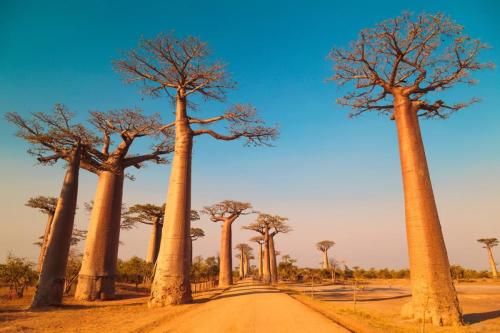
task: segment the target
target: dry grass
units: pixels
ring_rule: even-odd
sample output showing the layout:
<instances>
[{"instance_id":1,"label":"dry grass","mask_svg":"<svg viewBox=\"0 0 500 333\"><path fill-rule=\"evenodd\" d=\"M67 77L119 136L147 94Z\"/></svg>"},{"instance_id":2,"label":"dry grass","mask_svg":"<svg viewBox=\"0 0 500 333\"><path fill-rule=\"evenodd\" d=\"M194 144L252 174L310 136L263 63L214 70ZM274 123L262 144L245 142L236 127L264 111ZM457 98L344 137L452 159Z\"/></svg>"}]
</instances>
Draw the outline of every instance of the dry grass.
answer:
<instances>
[{"instance_id":1,"label":"dry grass","mask_svg":"<svg viewBox=\"0 0 500 333\"><path fill-rule=\"evenodd\" d=\"M361 333L369 332L392 333L419 333L423 330L428 333L465 333L500 332L500 283L494 281L467 283L460 283L457 287L459 297L465 316L466 326L457 328L436 328L429 324L424 327L420 324L409 320L405 320L400 317L401 306L410 300L408 280L393 281L389 286L386 281L370 281L362 291L358 291L356 307L354 308L352 288L348 286L320 286L315 288L312 298L310 285L285 284L280 286L294 298L329 317L350 330Z\"/></svg>"},{"instance_id":2,"label":"dry grass","mask_svg":"<svg viewBox=\"0 0 500 333\"><path fill-rule=\"evenodd\" d=\"M76 301L71 297L65 297L63 307L52 307L45 310L35 311L27 310L34 290L30 288L24 298L10 300L6 298L7 291L4 287L0 292L0 333L24 332L144 332L153 327L193 308L198 304L221 292L220 290L215 290L194 294L195 304L148 309L147 302L149 293L145 287L136 291L133 286L125 285L119 285L117 300L101 302L88 302Z\"/></svg>"}]
</instances>

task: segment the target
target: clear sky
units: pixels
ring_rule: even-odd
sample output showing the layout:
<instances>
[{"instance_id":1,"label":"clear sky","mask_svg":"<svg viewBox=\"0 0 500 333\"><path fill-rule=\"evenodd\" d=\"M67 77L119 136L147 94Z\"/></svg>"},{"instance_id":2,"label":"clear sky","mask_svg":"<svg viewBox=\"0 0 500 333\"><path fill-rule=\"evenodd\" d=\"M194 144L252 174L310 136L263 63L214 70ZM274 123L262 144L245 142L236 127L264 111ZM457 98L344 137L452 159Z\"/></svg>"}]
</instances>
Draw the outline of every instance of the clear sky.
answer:
<instances>
[{"instance_id":1,"label":"clear sky","mask_svg":"<svg viewBox=\"0 0 500 333\"><path fill-rule=\"evenodd\" d=\"M225 61L239 88L229 93L227 103L202 105L199 116L224 109L231 103L253 103L269 123L280 123L281 136L274 148L246 148L239 142L219 142L206 138L196 139L193 163L193 209L225 199L253 202L256 209L289 217L294 232L277 237L277 249L298 259L300 265L318 266L321 256L313 244L324 239L335 240L334 256L351 266L376 267L407 267L402 187L394 122L375 114L369 114L353 120L347 118L348 110L334 103L341 93L335 84L324 82L333 73L326 55L333 46L342 46L356 38L359 30L408 10L416 12L444 12L463 25L469 34L491 45L482 58L500 64L500 3L496 1L191 1L18 1L0 0L0 112L16 111L24 115L38 111L49 111L55 102L63 103L83 119L87 111L137 106L149 113L160 112L165 120L171 116L172 108L168 99L142 97L137 86L126 86L112 69L111 61L136 45L141 36L152 37L161 32L175 31L178 36L194 35L209 43L215 58ZM481 237L500 237L500 89L498 69L477 74L478 86L454 88L445 96L454 101L475 96L482 98L482 102L462 111L446 121L423 121L422 127L433 184L451 262L478 269L487 269L486 253L475 240ZM0 153L2 169L0 176L0 261L9 251L35 260L38 248L32 244L43 232L46 217L23 204L30 196L58 195L64 172L62 164L51 167L38 166L25 152L27 145L13 135L16 130L2 119L0 123ZM151 166L135 173L137 180L125 184L124 203L163 202L167 189L169 166ZM149 234L147 225L121 234L120 257L145 256ZM204 218L195 225L204 229L208 236L195 242L194 254L215 255L218 250L220 227ZM82 171L78 206L92 199L96 183L95 175ZM244 217L235 227L234 243L247 241L254 234L238 229L254 217ZM77 215L77 226L86 229L88 217L81 208ZM146 139L137 149L148 146Z\"/></svg>"}]
</instances>

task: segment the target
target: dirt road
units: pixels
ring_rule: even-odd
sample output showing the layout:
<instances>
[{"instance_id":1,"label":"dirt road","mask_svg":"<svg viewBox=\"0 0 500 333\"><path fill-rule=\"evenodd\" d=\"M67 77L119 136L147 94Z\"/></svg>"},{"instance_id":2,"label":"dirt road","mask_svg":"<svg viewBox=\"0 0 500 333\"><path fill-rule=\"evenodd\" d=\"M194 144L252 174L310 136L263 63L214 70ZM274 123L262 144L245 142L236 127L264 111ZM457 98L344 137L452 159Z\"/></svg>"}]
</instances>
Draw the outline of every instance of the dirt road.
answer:
<instances>
[{"instance_id":1,"label":"dirt road","mask_svg":"<svg viewBox=\"0 0 500 333\"><path fill-rule=\"evenodd\" d=\"M320 333L325 332L334 333L349 332L337 325L322 315L314 311L285 294L273 288L261 285L254 285L250 282L245 282L234 286L229 290L209 301L198 306L194 309L178 316L153 330L153 332L180 332L184 333L197 332L237 333L244 332L257 332L262 333L271 332L275 333L282 332L299 332L304 333L309 332Z\"/></svg>"}]
</instances>

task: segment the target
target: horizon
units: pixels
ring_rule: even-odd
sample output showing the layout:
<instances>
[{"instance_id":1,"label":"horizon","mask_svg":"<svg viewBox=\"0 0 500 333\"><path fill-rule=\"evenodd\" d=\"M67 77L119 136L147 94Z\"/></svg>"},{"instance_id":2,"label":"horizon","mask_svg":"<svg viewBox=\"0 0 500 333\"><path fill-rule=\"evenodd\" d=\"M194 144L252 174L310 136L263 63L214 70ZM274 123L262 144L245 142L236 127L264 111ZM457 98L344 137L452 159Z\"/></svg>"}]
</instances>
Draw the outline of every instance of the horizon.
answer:
<instances>
[{"instance_id":1,"label":"horizon","mask_svg":"<svg viewBox=\"0 0 500 333\"><path fill-rule=\"evenodd\" d=\"M139 85L125 85L112 68L111 61L121 57L121 52L136 48L141 35L149 39L162 32L175 31L178 37L193 35L207 42L215 59L225 61L238 87L228 93L228 102L199 104L199 113L208 116L237 102L254 104L268 124L279 124L281 135L272 147L243 147L243 142L217 142L208 138L196 139L193 158L192 208L197 210L225 199L251 202L255 210L288 217L293 231L276 239L277 250L298 260L298 266L320 268L321 254L315 247L316 242L329 238L337 243L330 254L350 267L402 269L408 267L404 214L403 194L395 125L388 118L372 113L348 120L349 109L334 103L343 91L333 83L324 82L332 73L332 63L325 58L333 46L344 46L356 38L359 30L408 10L418 13L442 11L464 27L466 33L490 45L481 57L500 65L500 54L497 35L500 25L494 14L500 10L500 4L494 1L482 1L455 7L444 1L434 1L430 4L402 5L395 1L382 11L376 4L364 2L365 13L341 3L324 2L304 5L258 2L252 6L200 4L188 20L168 11L168 4L156 2L158 10L148 16L131 4L57 3L46 4L5 2L0 13L0 41L6 50L0 54L0 109L2 113L14 111L26 116L35 111L49 112L55 102L62 102L82 120L89 110L140 107L148 114L159 112L166 123L173 109L167 97L155 98L141 95ZM476 240L485 237L500 237L500 148L497 69L472 75L480 82L474 86L459 85L442 94L453 102L477 96L483 100L443 121L429 120L420 122L441 223L451 264L481 270L488 270L487 253ZM41 195L58 196L64 174L61 163L51 167L38 166L33 158L26 154L27 144L14 136L15 128L2 117L0 149L4 168L1 178L2 226L5 231L0 236L0 260L4 260L8 251L35 261L40 248L32 244L45 228L46 216L23 204L31 197ZM136 181L125 180L124 202L128 206L139 203L163 204L166 196L170 165L150 165L146 168L132 171ZM150 235L150 226L141 226L120 234L119 258L145 257ZM194 242L193 255L214 256L219 250L220 226L201 214L201 219L191 225L204 229L206 236ZM85 171L80 174L78 205L75 226L85 230L89 219L82 204L93 199L97 177ZM239 228L253 221L254 216L243 216L234 223L233 244L244 242L256 234ZM185 12L193 2L183 1L175 4L178 11ZM151 141L144 138L132 151L144 150ZM208 27L204 19L208 16L218 23ZM348 21L354 14L361 15L360 20ZM96 6L102 10L88 11Z\"/></svg>"}]
</instances>

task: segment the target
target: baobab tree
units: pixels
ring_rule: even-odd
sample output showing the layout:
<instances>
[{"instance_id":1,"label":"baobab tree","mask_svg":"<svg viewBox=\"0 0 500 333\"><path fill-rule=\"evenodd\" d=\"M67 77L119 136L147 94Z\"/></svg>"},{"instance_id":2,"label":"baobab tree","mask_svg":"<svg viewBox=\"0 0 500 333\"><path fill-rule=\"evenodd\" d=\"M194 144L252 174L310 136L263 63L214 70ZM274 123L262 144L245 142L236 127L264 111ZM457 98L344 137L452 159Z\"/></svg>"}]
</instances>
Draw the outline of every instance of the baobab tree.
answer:
<instances>
[{"instance_id":1,"label":"baobab tree","mask_svg":"<svg viewBox=\"0 0 500 333\"><path fill-rule=\"evenodd\" d=\"M72 124L73 116L63 105L56 104L53 112L49 114L40 112L33 114L32 120L27 120L15 113L6 113L6 119L18 128L17 136L29 142L31 146L28 152L37 158L40 163L50 165L56 163L59 159L67 162L66 173L59 198L58 198L50 231L36 291L32 302L31 307L36 308L48 305L56 305L62 302L66 268L72 235L77 199L79 171L80 167L88 164L88 154L99 140L81 124Z\"/></svg>"},{"instance_id":2,"label":"baobab tree","mask_svg":"<svg viewBox=\"0 0 500 333\"><path fill-rule=\"evenodd\" d=\"M278 277L277 260L276 258L279 252L275 250L275 245L274 238L277 234L282 233L287 233L293 230L286 222L288 218L276 215L272 216L271 223L272 230L269 234L269 239L268 243L269 251L270 269L271 275L271 283L278 283Z\"/></svg>"},{"instance_id":3,"label":"baobab tree","mask_svg":"<svg viewBox=\"0 0 500 333\"><path fill-rule=\"evenodd\" d=\"M57 197L38 196L31 198L26 202L25 206L40 209L38 210L44 214L47 214L47 222L45 228L44 234L40 246L40 251L37 264L37 268L38 272L40 272L44 256L45 256L47 246L51 227L57 203Z\"/></svg>"},{"instance_id":4,"label":"baobab tree","mask_svg":"<svg viewBox=\"0 0 500 333\"><path fill-rule=\"evenodd\" d=\"M254 242L258 244L258 271L259 279L262 279L263 277L263 248L264 240L263 236L255 236L250 239L251 242Z\"/></svg>"},{"instance_id":5,"label":"baobab tree","mask_svg":"<svg viewBox=\"0 0 500 333\"><path fill-rule=\"evenodd\" d=\"M335 241L326 240L322 240L324 241L321 241L316 244L316 248L323 253L323 259L322 268L324 269L328 269L330 268L330 264L328 256L328 250L335 245Z\"/></svg>"},{"instance_id":6,"label":"baobab tree","mask_svg":"<svg viewBox=\"0 0 500 333\"><path fill-rule=\"evenodd\" d=\"M192 261L193 251L193 242L200 238L205 237L205 234L203 229L199 228L195 228L191 227L190 230L190 240L191 242L189 251L189 255L191 258Z\"/></svg>"},{"instance_id":7,"label":"baobab tree","mask_svg":"<svg viewBox=\"0 0 500 333\"><path fill-rule=\"evenodd\" d=\"M163 223L163 219L165 207L152 204L137 204L130 207L124 212L122 224L124 223L135 226L138 223L152 226L152 230L146 258L146 262L155 264L158 253L161 239L161 234Z\"/></svg>"},{"instance_id":8,"label":"baobab tree","mask_svg":"<svg viewBox=\"0 0 500 333\"><path fill-rule=\"evenodd\" d=\"M231 107L222 115L205 119L194 118L188 111L188 104L191 108L195 105L189 99L195 94L207 100L224 101L226 90L234 87L234 83L229 78L222 63L211 63L208 58L209 54L207 44L193 37L180 40L171 35L160 35L155 38L142 40L138 50L129 52L124 59L115 62L115 67L118 72L122 73L127 83L143 81L145 93L155 95L165 92L175 103L175 118L173 122L164 126L163 129L175 128L175 149L169 182L165 222L167 227L163 231L162 239L167 239L161 245L156 271L151 290L149 306L164 306L168 304L180 304L192 301L189 277L191 263L188 256L190 221L189 216L191 200L191 173L193 138L197 136L208 135L218 140L226 141L246 138L248 143L258 145L266 144L277 136L276 128L264 126L263 122L256 116L256 110L252 106L239 104ZM221 122L227 122L228 134L222 134L206 126ZM202 128L195 129L196 125Z\"/></svg>"},{"instance_id":9,"label":"baobab tree","mask_svg":"<svg viewBox=\"0 0 500 333\"><path fill-rule=\"evenodd\" d=\"M135 141L141 137L150 136L157 139L160 126L158 115L145 116L140 109L121 109L104 112L95 111L90 113L90 122L102 136L102 145L101 150L94 149L90 171L98 175L98 183L94 199L90 219L87 239L81 269L75 294L75 298L80 300L113 299L115 295L115 281L120 229L121 225L123 188L126 169L130 167L141 168L145 162L166 163L166 161L162 156L173 150L167 141L163 140L153 145L152 151L143 155L130 154L129 151ZM120 141L115 144L111 141L115 137L119 137Z\"/></svg>"},{"instance_id":10,"label":"baobab tree","mask_svg":"<svg viewBox=\"0 0 500 333\"><path fill-rule=\"evenodd\" d=\"M336 48L331 51L330 56L334 63L334 80L341 85L352 84L353 90L337 101L342 105L353 108L352 117L374 110L396 121L405 198L405 211L412 289L412 301L403 308L403 315L421 320L429 317L435 325L462 325L461 311L450 273L450 268L435 201L419 125L419 119L444 119L453 113L477 101L477 99L451 104L437 98L436 94L459 83L472 84L471 73L493 65L478 61L478 55L487 45L464 34L463 27L441 14L422 14L414 17L408 13L382 22L371 28L362 30L357 41L351 43L349 49Z\"/></svg>"},{"instance_id":11,"label":"baobab tree","mask_svg":"<svg viewBox=\"0 0 500 333\"><path fill-rule=\"evenodd\" d=\"M264 284L269 284L272 282L277 282L277 276L276 253L274 245L274 236L279 233L286 233L292 230L286 223L287 218L275 215L260 213L256 221L255 222L243 227L243 229L255 231L261 234L263 238L264 251L263 252L263 266L262 275Z\"/></svg>"},{"instance_id":12,"label":"baobab tree","mask_svg":"<svg viewBox=\"0 0 500 333\"><path fill-rule=\"evenodd\" d=\"M482 247L487 250L490 267L492 272L492 276L497 279L498 275L496 265L493 255L492 250L493 247L498 246L499 242L497 238L485 238L481 239L476 240L485 246Z\"/></svg>"},{"instance_id":13,"label":"baobab tree","mask_svg":"<svg viewBox=\"0 0 500 333\"><path fill-rule=\"evenodd\" d=\"M239 251L239 257L240 261L239 270L240 277L241 279L245 277L246 277L248 258L248 257L251 253L252 249L248 244L244 243L240 243L235 246L235 249Z\"/></svg>"},{"instance_id":14,"label":"baobab tree","mask_svg":"<svg viewBox=\"0 0 500 333\"><path fill-rule=\"evenodd\" d=\"M209 215L210 220L214 222L222 222L221 235L220 260L220 266L218 288L225 288L233 284L232 275L232 225L237 218L243 215L247 215L252 213L252 207L250 203L229 200L225 200L211 206L204 207L202 213Z\"/></svg>"}]
</instances>

